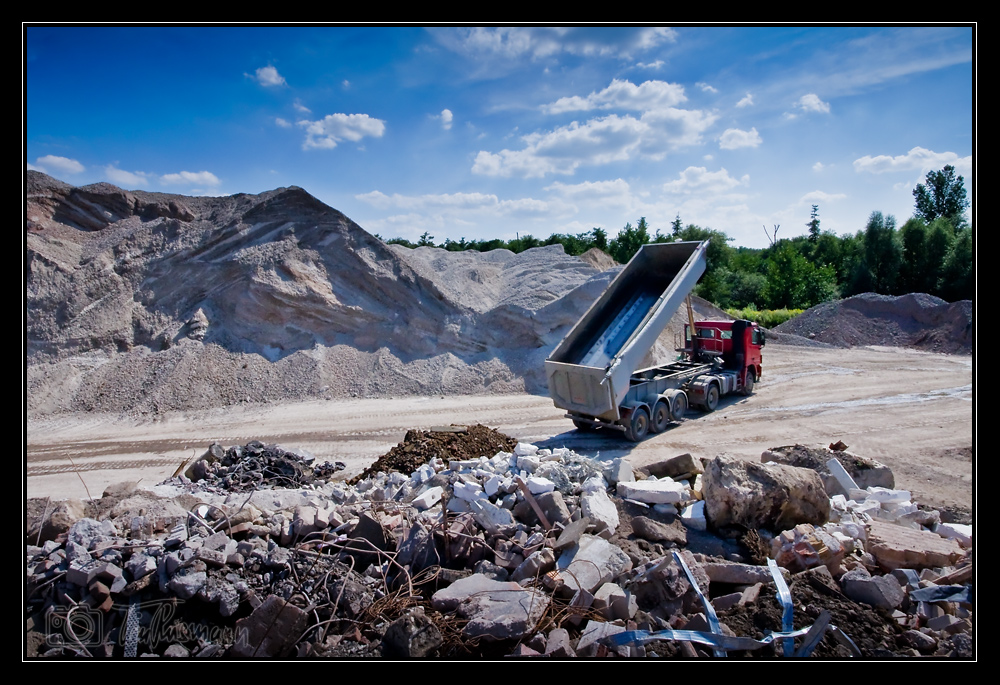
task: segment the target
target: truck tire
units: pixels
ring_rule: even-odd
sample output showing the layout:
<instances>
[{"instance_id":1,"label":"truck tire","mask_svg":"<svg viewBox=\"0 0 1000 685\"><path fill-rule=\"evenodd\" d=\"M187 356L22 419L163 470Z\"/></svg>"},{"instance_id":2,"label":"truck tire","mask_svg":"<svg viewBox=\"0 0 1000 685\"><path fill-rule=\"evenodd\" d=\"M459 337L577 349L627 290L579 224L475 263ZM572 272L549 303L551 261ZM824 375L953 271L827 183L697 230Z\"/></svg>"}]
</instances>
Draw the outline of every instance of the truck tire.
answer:
<instances>
[{"instance_id":1,"label":"truck tire","mask_svg":"<svg viewBox=\"0 0 1000 685\"><path fill-rule=\"evenodd\" d=\"M591 431L595 430L595 426L588 422L577 419L572 419L573 423L576 428L581 431Z\"/></svg>"},{"instance_id":2,"label":"truck tire","mask_svg":"<svg viewBox=\"0 0 1000 685\"><path fill-rule=\"evenodd\" d=\"M688 400L686 394L680 391L672 400L671 405L671 419L676 422L683 420L688 408Z\"/></svg>"},{"instance_id":3,"label":"truck tire","mask_svg":"<svg viewBox=\"0 0 1000 685\"><path fill-rule=\"evenodd\" d=\"M707 390L704 405L703 405L706 412L712 412L717 408L720 396L718 386L714 383L712 383Z\"/></svg>"},{"instance_id":4,"label":"truck tire","mask_svg":"<svg viewBox=\"0 0 1000 685\"><path fill-rule=\"evenodd\" d=\"M659 399L654 406L650 428L655 433L659 433L664 431L668 426L671 420L671 414L668 402L664 399Z\"/></svg>"},{"instance_id":5,"label":"truck tire","mask_svg":"<svg viewBox=\"0 0 1000 685\"><path fill-rule=\"evenodd\" d=\"M755 381L755 374L753 369L748 369L746 375L746 380L743 389L742 394L748 396L752 394L754 389Z\"/></svg>"},{"instance_id":6,"label":"truck tire","mask_svg":"<svg viewBox=\"0 0 1000 685\"><path fill-rule=\"evenodd\" d=\"M632 413L626 433L627 439L633 442L638 442L642 440L647 436L650 426L650 419L648 410L643 407L637 407Z\"/></svg>"}]
</instances>

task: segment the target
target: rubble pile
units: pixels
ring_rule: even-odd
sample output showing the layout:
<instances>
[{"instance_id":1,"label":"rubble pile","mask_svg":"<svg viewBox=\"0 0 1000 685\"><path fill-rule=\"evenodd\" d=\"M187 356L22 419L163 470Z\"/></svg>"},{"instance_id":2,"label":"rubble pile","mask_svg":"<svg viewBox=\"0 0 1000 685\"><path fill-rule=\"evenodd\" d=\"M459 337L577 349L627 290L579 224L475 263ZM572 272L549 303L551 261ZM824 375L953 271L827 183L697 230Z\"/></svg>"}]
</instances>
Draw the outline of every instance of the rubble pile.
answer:
<instances>
[{"instance_id":1,"label":"rubble pile","mask_svg":"<svg viewBox=\"0 0 1000 685\"><path fill-rule=\"evenodd\" d=\"M350 483L316 472L305 456L258 443L225 449L215 445L187 471L146 491L119 485L91 504L29 502L26 578L27 656L168 657L573 657L973 656L972 526L946 522L912 503L907 491L859 484L833 462L860 460L844 451L812 450L844 492L829 496L817 470L774 462L786 448L765 451L761 463L740 467L724 455L703 462L687 454L636 470L626 460L598 461L564 449L539 449L481 427L411 433L372 470ZM472 449L472 443L499 435L508 449ZM736 510L734 501L767 498L763 505ZM465 441L465 451L439 450L448 441ZM384 467L388 464L416 464L407 472ZM247 460L280 465L248 469ZM273 469L276 477L245 479Z\"/></svg>"}]
</instances>

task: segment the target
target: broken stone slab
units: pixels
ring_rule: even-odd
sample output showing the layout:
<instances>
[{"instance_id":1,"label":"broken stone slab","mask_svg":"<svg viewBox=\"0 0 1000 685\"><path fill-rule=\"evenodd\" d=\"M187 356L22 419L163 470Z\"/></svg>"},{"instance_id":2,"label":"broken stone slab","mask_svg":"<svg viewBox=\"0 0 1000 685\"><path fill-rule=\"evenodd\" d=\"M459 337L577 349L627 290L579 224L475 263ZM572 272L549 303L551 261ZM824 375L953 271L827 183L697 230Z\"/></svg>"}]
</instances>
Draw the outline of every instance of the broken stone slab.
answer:
<instances>
[{"instance_id":1,"label":"broken stone slab","mask_svg":"<svg viewBox=\"0 0 1000 685\"><path fill-rule=\"evenodd\" d=\"M685 529L680 525L663 523L644 516L634 516L631 522L633 533L643 539L655 542L668 542L680 546L684 545L687 539Z\"/></svg>"},{"instance_id":2,"label":"broken stone slab","mask_svg":"<svg viewBox=\"0 0 1000 685\"><path fill-rule=\"evenodd\" d=\"M597 536L584 534L580 538L577 544L561 554L556 565L558 572L564 583L560 591L566 596L570 596L579 590L585 590L591 593L602 584L611 581L632 568L632 562L620 548Z\"/></svg>"},{"instance_id":3,"label":"broken stone slab","mask_svg":"<svg viewBox=\"0 0 1000 685\"><path fill-rule=\"evenodd\" d=\"M639 473L646 477L653 476L657 478L667 477L678 480L691 478L703 473L704 469L700 461L688 453L686 453L675 457L649 464L638 469Z\"/></svg>"},{"instance_id":4,"label":"broken stone slab","mask_svg":"<svg viewBox=\"0 0 1000 685\"><path fill-rule=\"evenodd\" d=\"M776 531L786 530L800 523L823 524L829 519L830 501L819 475L813 470L798 467L750 462L723 454L710 461L705 470L703 487L707 519L716 528L733 525Z\"/></svg>"},{"instance_id":5,"label":"broken stone slab","mask_svg":"<svg viewBox=\"0 0 1000 685\"><path fill-rule=\"evenodd\" d=\"M419 606L412 609L389 625L382 640L383 654L388 657L419 658L431 655L443 642L443 637L439 629L425 614L424 608Z\"/></svg>"},{"instance_id":6,"label":"broken stone slab","mask_svg":"<svg viewBox=\"0 0 1000 685\"><path fill-rule=\"evenodd\" d=\"M616 458L604 467L603 472L604 477L610 485L615 486L620 482L635 482L634 470L630 462L624 458Z\"/></svg>"},{"instance_id":7,"label":"broken stone slab","mask_svg":"<svg viewBox=\"0 0 1000 685\"><path fill-rule=\"evenodd\" d=\"M577 653L582 656L594 656L598 649L600 640L615 634L620 633L625 631L625 626L612 623L592 620L587 623L583 630L576 649ZM626 656L628 647L624 646Z\"/></svg>"},{"instance_id":8,"label":"broken stone slab","mask_svg":"<svg viewBox=\"0 0 1000 685\"><path fill-rule=\"evenodd\" d=\"M837 537L821 528L817 528L809 524L799 524L792 529L783 531L771 541L771 557L781 566L796 572L817 566L824 565L836 573L846 553L845 547Z\"/></svg>"},{"instance_id":9,"label":"broken stone slab","mask_svg":"<svg viewBox=\"0 0 1000 685\"><path fill-rule=\"evenodd\" d=\"M829 495L847 494L827 465L831 458L836 460L854 482L862 489L873 487L894 488L894 477L890 468L876 461L847 452L799 445L769 448L762 453L761 462L772 461L779 464L811 469L819 474Z\"/></svg>"},{"instance_id":10,"label":"broken stone slab","mask_svg":"<svg viewBox=\"0 0 1000 685\"><path fill-rule=\"evenodd\" d=\"M907 528L882 521L874 520L867 526L868 538L867 551L874 556L879 565L887 571L899 568L920 569L953 566L964 557L965 553L956 541L943 538L932 532Z\"/></svg>"},{"instance_id":11,"label":"broken stone slab","mask_svg":"<svg viewBox=\"0 0 1000 685\"><path fill-rule=\"evenodd\" d=\"M968 524L948 523L939 523L935 529L935 532L942 537L956 541L962 547L967 549L972 547L973 537L973 526Z\"/></svg>"},{"instance_id":12,"label":"broken stone slab","mask_svg":"<svg viewBox=\"0 0 1000 685\"><path fill-rule=\"evenodd\" d=\"M700 531L707 531L707 521L705 511L705 501L697 501L685 507L680 516L682 522L690 528Z\"/></svg>"},{"instance_id":13,"label":"broken stone slab","mask_svg":"<svg viewBox=\"0 0 1000 685\"><path fill-rule=\"evenodd\" d=\"M236 658L267 657L279 657L288 655L308 625L308 615L300 608L287 602L277 595L272 594L247 617L236 621L236 640L229 653Z\"/></svg>"},{"instance_id":14,"label":"broken stone slab","mask_svg":"<svg viewBox=\"0 0 1000 685\"><path fill-rule=\"evenodd\" d=\"M570 512L561 493L557 490L539 494L535 501L541 509L547 520L552 524L566 524L570 522L571 518Z\"/></svg>"},{"instance_id":15,"label":"broken stone slab","mask_svg":"<svg viewBox=\"0 0 1000 685\"><path fill-rule=\"evenodd\" d=\"M905 598L905 594L898 580L893 575L885 575L873 576L861 565L844 574L840 579L840 584L845 595L852 600L873 606L891 610L900 606Z\"/></svg>"},{"instance_id":16,"label":"broken stone slab","mask_svg":"<svg viewBox=\"0 0 1000 685\"><path fill-rule=\"evenodd\" d=\"M493 640L519 639L534 632L536 626L548 607L550 600L547 594L535 589L523 588L515 582L502 582L491 580L479 573L459 580L433 594L431 600L432 606L439 611L454 611L460 616L469 620L462 632L469 637L482 637Z\"/></svg>"},{"instance_id":17,"label":"broken stone slab","mask_svg":"<svg viewBox=\"0 0 1000 685\"><path fill-rule=\"evenodd\" d=\"M623 498L650 504L675 504L691 499L690 488L685 484L676 482L668 478L659 480L649 480L630 482L619 482L616 489L617 495Z\"/></svg>"},{"instance_id":18,"label":"broken stone slab","mask_svg":"<svg viewBox=\"0 0 1000 685\"><path fill-rule=\"evenodd\" d=\"M711 582L739 585L752 585L756 583L773 583L773 581L769 567L735 562L713 561L700 561L696 564L704 573ZM789 580L790 574L787 569L781 567L780 571L785 579Z\"/></svg>"},{"instance_id":19,"label":"broken stone slab","mask_svg":"<svg viewBox=\"0 0 1000 685\"><path fill-rule=\"evenodd\" d=\"M545 655L555 658L569 658L576 657L576 653L572 646L569 633L566 629L560 628L555 628L547 635Z\"/></svg>"},{"instance_id":20,"label":"broken stone slab","mask_svg":"<svg viewBox=\"0 0 1000 685\"><path fill-rule=\"evenodd\" d=\"M582 515L600 523L613 533L620 524L617 508L604 489L594 489L583 493L580 500Z\"/></svg>"},{"instance_id":21,"label":"broken stone slab","mask_svg":"<svg viewBox=\"0 0 1000 685\"><path fill-rule=\"evenodd\" d=\"M532 578L543 575L555 567L556 558L555 553L552 548L542 548L530 554L515 570L511 576L512 581L518 582L525 579Z\"/></svg>"}]
</instances>

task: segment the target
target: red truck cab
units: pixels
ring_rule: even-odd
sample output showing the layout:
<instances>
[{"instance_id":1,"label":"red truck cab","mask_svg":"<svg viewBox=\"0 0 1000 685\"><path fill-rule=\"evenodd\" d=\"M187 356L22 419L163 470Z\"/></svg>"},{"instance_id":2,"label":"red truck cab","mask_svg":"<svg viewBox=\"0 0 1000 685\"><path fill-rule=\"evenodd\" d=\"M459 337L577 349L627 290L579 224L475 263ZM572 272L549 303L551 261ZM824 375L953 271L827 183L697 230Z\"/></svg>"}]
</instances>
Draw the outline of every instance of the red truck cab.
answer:
<instances>
[{"instance_id":1,"label":"red truck cab","mask_svg":"<svg viewBox=\"0 0 1000 685\"><path fill-rule=\"evenodd\" d=\"M747 320L723 321L695 321L696 338L692 342L689 324L685 326L686 345L684 349L692 361L708 361L719 359L725 369L737 371L740 387L746 395L751 392L756 381L760 380L762 372L762 348L765 344L764 330L755 323Z\"/></svg>"}]
</instances>

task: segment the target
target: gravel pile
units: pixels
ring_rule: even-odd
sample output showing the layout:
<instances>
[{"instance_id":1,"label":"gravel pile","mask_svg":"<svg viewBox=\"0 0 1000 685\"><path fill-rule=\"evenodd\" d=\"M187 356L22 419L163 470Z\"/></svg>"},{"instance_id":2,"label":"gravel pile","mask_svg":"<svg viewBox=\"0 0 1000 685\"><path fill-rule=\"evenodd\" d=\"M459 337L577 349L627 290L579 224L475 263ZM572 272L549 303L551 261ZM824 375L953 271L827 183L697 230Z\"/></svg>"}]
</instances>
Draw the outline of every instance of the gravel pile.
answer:
<instances>
[{"instance_id":1,"label":"gravel pile","mask_svg":"<svg viewBox=\"0 0 1000 685\"><path fill-rule=\"evenodd\" d=\"M972 354L973 316L972 302L967 300L951 303L930 295L919 293L893 297L871 293L865 293L853 297L819 305L776 327L774 332L798 336L817 342L843 347L874 345L908 347L929 351L953 354Z\"/></svg>"}]
</instances>

